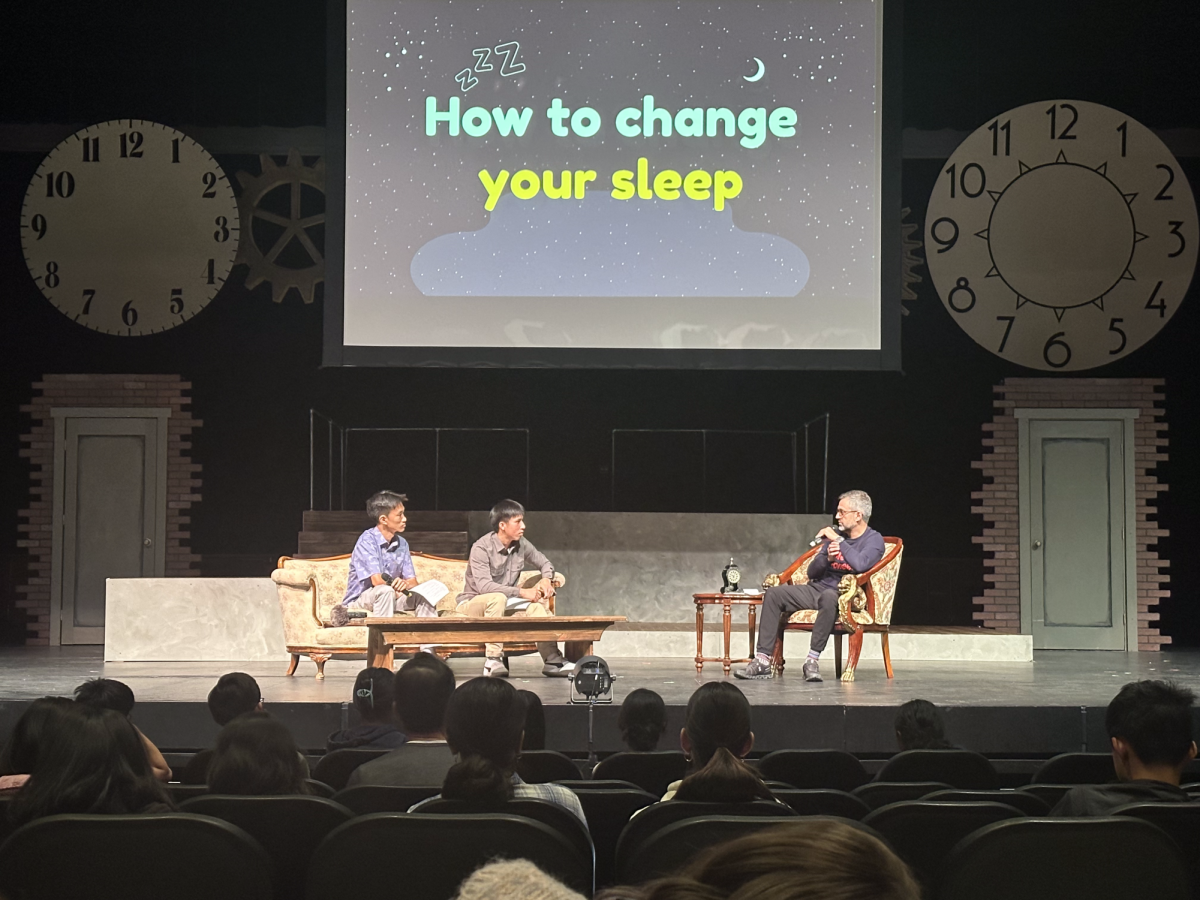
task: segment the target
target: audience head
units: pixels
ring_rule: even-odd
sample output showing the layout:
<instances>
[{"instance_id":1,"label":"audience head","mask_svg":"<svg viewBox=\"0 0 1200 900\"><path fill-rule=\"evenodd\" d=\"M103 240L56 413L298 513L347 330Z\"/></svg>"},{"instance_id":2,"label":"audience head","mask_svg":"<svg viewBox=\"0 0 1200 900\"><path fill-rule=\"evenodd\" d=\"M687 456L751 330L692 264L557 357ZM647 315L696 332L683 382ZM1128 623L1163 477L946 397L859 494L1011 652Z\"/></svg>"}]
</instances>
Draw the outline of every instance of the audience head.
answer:
<instances>
[{"instance_id":1,"label":"audience head","mask_svg":"<svg viewBox=\"0 0 1200 900\"><path fill-rule=\"evenodd\" d=\"M510 684L498 679L482 677L466 681L453 692L446 710L446 738L451 749L458 757L458 761L447 773L442 792L442 797L487 802L502 802L512 795L511 777L520 752L527 709L524 700Z\"/></svg>"},{"instance_id":2,"label":"audience head","mask_svg":"<svg viewBox=\"0 0 1200 900\"><path fill-rule=\"evenodd\" d=\"M681 745L691 761L690 773L675 792L675 799L709 802L746 802L756 799L774 799L772 794L756 771L749 767L742 759L752 749L754 738L751 728L751 712L749 703L739 688L728 682L708 682L694 692L688 703L685 725L681 735Z\"/></svg>"},{"instance_id":3,"label":"audience head","mask_svg":"<svg viewBox=\"0 0 1200 900\"><path fill-rule=\"evenodd\" d=\"M514 500L506 499L498 502L490 512L490 525L493 532L498 531L503 523L517 517L522 517L526 514L523 505Z\"/></svg>"},{"instance_id":4,"label":"audience head","mask_svg":"<svg viewBox=\"0 0 1200 900\"><path fill-rule=\"evenodd\" d=\"M433 654L420 651L403 664L394 677L394 706L401 725L409 737L444 735L446 707L455 689L455 679L452 671L446 663Z\"/></svg>"},{"instance_id":5,"label":"audience head","mask_svg":"<svg viewBox=\"0 0 1200 900\"><path fill-rule=\"evenodd\" d=\"M393 722L395 693L394 688L395 677L391 669L369 667L361 670L356 679L353 692L353 702L362 720L367 723L389 723Z\"/></svg>"},{"instance_id":6,"label":"audience head","mask_svg":"<svg viewBox=\"0 0 1200 900\"><path fill-rule=\"evenodd\" d=\"M97 678L86 681L74 690L75 701L82 703L113 710L127 717L131 714L135 701L134 693L125 683L111 679Z\"/></svg>"},{"instance_id":7,"label":"audience head","mask_svg":"<svg viewBox=\"0 0 1200 900\"><path fill-rule=\"evenodd\" d=\"M10 816L15 825L58 813L89 813L112 814L135 813L156 807L170 809L170 801L162 786L154 777L139 735L127 716L117 711L85 703L76 703L70 710L60 706L52 728L45 731L31 778L11 801Z\"/></svg>"},{"instance_id":8,"label":"audience head","mask_svg":"<svg viewBox=\"0 0 1200 900\"><path fill-rule=\"evenodd\" d=\"M655 750L667 724L665 704L661 696L653 690L639 688L630 692L622 703L619 713L617 723L623 741L631 750L644 752Z\"/></svg>"},{"instance_id":9,"label":"audience head","mask_svg":"<svg viewBox=\"0 0 1200 900\"><path fill-rule=\"evenodd\" d=\"M378 525L381 519L386 519L392 511L399 507L403 507L406 499L405 495L389 490L385 490L376 493L369 498L366 504L366 510L373 525Z\"/></svg>"},{"instance_id":10,"label":"audience head","mask_svg":"<svg viewBox=\"0 0 1200 900\"><path fill-rule=\"evenodd\" d=\"M894 722L894 727L899 748L903 751L918 749L951 749L953 745L945 739L943 716L935 705L925 699L913 699L901 705Z\"/></svg>"},{"instance_id":11,"label":"audience head","mask_svg":"<svg viewBox=\"0 0 1200 900\"><path fill-rule=\"evenodd\" d=\"M75 703L67 698L50 696L33 700L17 721L0 756L0 774L31 774L35 772L44 748L56 738Z\"/></svg>"},{"instance_id":12,"label":"audience head","mask_svg":"<svg viewBox=\"0 0 1200 900\"><path fill-rule=\"evenodd\" d=\"M884 843L860 826L835 819L798 819L708 848L680 874L640 886L613 888L596 896L608 900L738 900L749 898L773 900L921 900L921 889L906 866Z\"/></svg>"},{"instance_id":13,"label":"audience head","mask_svg":"<svg viewBox=\"0 0 1200 900\"><path fill-rule=\"evenodd\" d=\"M526 716L524 726L524 738L522 746L522 750L545 750L545 715L542 701L536 693L526 690L518 690L518 693L526 705Z\"/></svg>"},{"instance_id":14,"label":"audience head","mask_svg":"<svg viewBox=\"0 0 1200 900\"><path fill-rule=\"evenodd\" d=\"M211 791L218 794L267 795L309 793L307 766L289 730L280 722L264 712L252 712L238 717L225 726L218 737L206 778Z\"/></svg>"},{"instance_id":15,"label":"audience head","mask_svg":"<svg viewBox=\"0 0 1200 900\"><path fill-rule=\"evenodd\" d=\"M1195 693L1170 682L1150 680L1127 683L1109 704L1106 713L1106 727L1112 743L1114 762L1119 779L1126 780L1142 777L1137 771L1148 767L1176 769L1176 783L1181 770L1197 753L1193 735L1192 707L1195 701Z\"/></svg>"},{"instance_id":16,"label":"audience head","mask_svg":"<svg viewBox=\"0 0 1200 900\"><path fill-rule=\"evenodd\" d=\"M462 883L454 900L491 900L508 897L523 900L585 900L582 896L540 869L532 862L522 859L492 861L479 868Z\"/></svg>"},{"instance_id":17,"label":"audience head","mask_svg":"<svg viewBox=\"0 0 1200 900\"><path fill-rule=\"evenodd\" d=\"M255 679L246 673L235 672L222 675L208 695L207 703L211 715L218 725L223 727L239 715L254 711L261 711L263 704L260 688Z\"/></svg>"}]
</instances>

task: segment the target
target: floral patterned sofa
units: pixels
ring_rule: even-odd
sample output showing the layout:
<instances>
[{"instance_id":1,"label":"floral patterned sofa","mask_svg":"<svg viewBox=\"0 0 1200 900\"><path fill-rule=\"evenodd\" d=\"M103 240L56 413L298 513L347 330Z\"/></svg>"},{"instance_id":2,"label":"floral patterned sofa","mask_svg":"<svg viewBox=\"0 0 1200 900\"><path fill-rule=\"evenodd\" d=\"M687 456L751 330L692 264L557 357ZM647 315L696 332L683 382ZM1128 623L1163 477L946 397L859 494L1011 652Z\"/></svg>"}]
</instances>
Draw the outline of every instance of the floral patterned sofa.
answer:
<instances>
[{"instance_id":1,"label":"floral patterned sofa","mask_svg":"<svg viewBox=\"0 0 1200 900\"><path fill-rule=\"evenodd\" d=\"M283 620L285 641L291 660L286 675L294 675L301 655L306 655L317 665L316 679L324 679L324 664L334 656L347 656L366 659L367 629L364 625L331 626L330 610L344 598L349 572L349 555L314 559L281 557L271 577L276 584ZM455 615L453 600L463 589L466 561L439 557L413 552L412 556L416 577L420 583L432 579L442 582L450 592L438 605L439 615ZM482 652L482 645L442 645L436 652L444 658L454 652ZM505 652L522 652L536 649L533 644L508 644ZM555 583L561 586L564 581L560 573L555 573ZM523 573L523 583L527 576L536 581L537 573ZM548 606L553 613L554 601L551 597Z\"/></svg>"},{"instance_id":2,"label":"floral patterned sofa","mask_svg":"<svg viewBox=\"0 0 1200 900\"><path fill-rule=\"evenodd\" d=\"M878 632L881 638L883 660L887 677L893 678L889 644L889 630L904 542L899 537L884 537L885 551L881 561L868 571L856 576L859 590L850 607L850 615L857 627L852 633L839 620L833 630L836 670L842 681L853 681L861 652L864 632ZM816 610L800 610L791 614L782 626L776 642L772 663L775 670L781 674L785 663L783 653L783 635L786 630L811 631L816 617ZM763 585L786 583L799 584L807 582L808 561L820 549L819 545L803 554L778 576L768 576ZM846 632L850 634L848 659L844 672L841 665L841 639Z\"/></svg>"}]
</instances>

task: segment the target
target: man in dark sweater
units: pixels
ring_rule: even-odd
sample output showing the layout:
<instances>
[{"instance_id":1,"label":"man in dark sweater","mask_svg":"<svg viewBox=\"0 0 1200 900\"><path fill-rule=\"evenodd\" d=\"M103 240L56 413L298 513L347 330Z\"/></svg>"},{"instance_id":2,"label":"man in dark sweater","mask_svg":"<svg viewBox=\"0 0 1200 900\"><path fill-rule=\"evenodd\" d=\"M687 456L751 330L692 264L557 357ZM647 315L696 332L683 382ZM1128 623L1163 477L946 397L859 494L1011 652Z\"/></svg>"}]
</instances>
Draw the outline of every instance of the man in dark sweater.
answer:
<instances>
[{"instance_id":1,"label":"man in dark sweater","mask_svg":"<svg viewBox=\"0 0 1200 900\"><path fill-rule=\"evenodd\" d=\"M1117 806L1137 802L1187 802L1192 798L1179 787L1184 769L1198 752L1193 737L1192 706L1195 700L1193 692L1164 681L1145 680L1126 684L1107 707L1106 726L1111 742L1114 766L1119 780L1117 784L1080 786L1069 791L1052 810L1052 816L1108 816Z\"/></svg>"},{"instance_id":2,"label":"man in dark sweater","mask_svg":"<svg viewBox=\"0 0 1200 900\"><path fill-rule=\"evenodd\" d=\"M837 586L843 575L865 573L882 559L885 549L883 537L867 525L873 509L871 499L863 490L853 490L840 495L837 508L838 529L823 527L816 537L823 543L810 561L807 570L808 583L780 585L769 588L765 593L760 616L759 633L755 658L744 668L733 673L741 679L769 679L772 675L770 661L782 620L797 610L814 608L817 612L811 636L810 649L802 671L806 681L822 681L818 661L837 619Z\"/></svg>"}]
</instances>

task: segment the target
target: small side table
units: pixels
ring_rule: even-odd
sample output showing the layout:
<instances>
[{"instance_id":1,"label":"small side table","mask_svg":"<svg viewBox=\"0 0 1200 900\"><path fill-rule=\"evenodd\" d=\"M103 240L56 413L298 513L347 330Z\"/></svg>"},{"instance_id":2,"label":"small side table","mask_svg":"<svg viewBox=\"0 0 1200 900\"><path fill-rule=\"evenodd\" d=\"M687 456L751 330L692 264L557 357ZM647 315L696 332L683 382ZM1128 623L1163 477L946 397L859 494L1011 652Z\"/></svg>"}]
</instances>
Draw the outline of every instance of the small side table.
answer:
<instances>
[{"instance_id":1,"label":"small side table","mask_svg":"<svg viewBox=\"0 0 1200 900\"><path fill-rule=\"evenodd\" d=\"M730 674L732 662L747 662L753 657L755 644L757 611L763 601L763 594L730 593L726 594L715 593L697 593L693 595L696 611L696 628L697 650L695 662L698 673L702 672L704 662L721 662L726 676ZM706 606L721 605L723 617L724 656L720 657L703 657L703 642L704 610ZM748 611L748 627L750 646L750 657L739 659L730 659L731 625L731 614L733 605L745 606Z\"/></svg>"}]
</instances>

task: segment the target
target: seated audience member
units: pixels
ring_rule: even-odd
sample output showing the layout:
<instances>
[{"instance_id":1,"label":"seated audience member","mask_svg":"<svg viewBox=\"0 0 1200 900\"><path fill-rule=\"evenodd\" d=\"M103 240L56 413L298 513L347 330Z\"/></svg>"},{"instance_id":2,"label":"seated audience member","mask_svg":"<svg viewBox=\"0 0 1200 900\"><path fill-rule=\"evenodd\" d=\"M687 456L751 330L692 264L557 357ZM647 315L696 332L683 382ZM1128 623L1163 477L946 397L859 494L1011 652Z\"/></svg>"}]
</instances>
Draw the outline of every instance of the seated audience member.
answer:
<instances>
[{"instance_id":1,"label":"seated audience member","mask_svg":"<svg viewBox=\"0 0 1200 900\"><path fill-rule=\"evenodd\" d=\"M538 799L562 806L577 816L586 827L586 818L577 796L569 789L557 784L526 784L515 772L516 761L521 751L527 705L508 682L484 676L467 681L455 690L446 708L446 735L450 747L459 761L447 771L440 797L466 801L482 806L500 806L510 799ZM422 804L417 804L409 811L418 812Z\"/></svg>"},{"instance_id":2,"label":"seated audience member","mask_svg":"<svg viewBox=\"0 0 1200 900\"><path fill-rule=\"evenodd\" d=\"M408 738L403 745L356 768L349 777L348 786L363 784L413 786L441 785L455 760L446 740L444 724L447 704L455 689L455 678L449 666L433 654L420 652L404 663L394 677L395 709L396 715Z\"/></svg>"},{"instance_id":3,"label":"seated audience member","mask_svg":"<svg viewBox=\"0 0 1200 900\"><path fill-rule=\"evenodd\" d=\"M1054 816L1104 816L1120 805L1135 802L1188 802L1190 798L1179 786L1184 768L1198 754L1193 735L1194 692L1164 681L1144 680L1126 684L1107 707L1105 721L1112 748L1112 756L1119 784L1076 787L1069 791L1050 812Z\"/></svg>"},{"instance_id":4,"label":"seated audience member","mask_svg":"<svg viewBox=\"0 0 1200 900\"><path fill-rule=\"evenodd\" d=\"M929 701L921 699L913 699L901 705L894 722L894 727L898 746L901 751L920 749L955 749L954 745L945 739L943 718L939 709Z\"/></svg>"},{"instance_id":5,"label":"seated audience member","mask_svg":"<svg viewBox=\"0 0 1200 900\"><path fill-rule=\"evenodd\" d=\"M352 701L362 721L359 725L332 733L327 740L326 751L331 752L341 749L393 749L402 745L407 737L396 726L394 708L394 674L390 669L368 667L358 674L354 687Z\"/></svg>"},{"instance_id":6,"label":"seated audience member","mask_svg":"<svg viewBox=\"0 0 1200 900\"><path fill-rule=\"evenodd\" d=\"M522 859L494 861L479 868L461 884L454 900L497 900L501 898L519 898L523 900L585 900L585 898L540 869L530 861Z\"/></svg>"},{"instance_id":7,"label":"seated audience member","mask_svg":"<svg viewBox=\"0 0 1200 900\"><path fill-rule=\"evenodd\" d=\"M122 682L110 679L98 678L86 681L75 689L74 694L76 702L113 710L130 719L135 700L134 692ZM158 748L135 726L155 777L164 783L171 780L172 772Z\"/></svg>"},{"instance_id":8,"label":"seated audience member","mask_svg":"<svg viewBox=\"0 0 1200 900\"><path fill-rule=\"evenodd\" d=\"M744 695L734 684L727 682L711 682L703 685L692 694L687 707L685 724L680 736L681 747L690 761L689 774L682 780L671 784L663 798L707 802L745 802L775 799L756 771L743 761L753 747L754 737L751 727L751 707Z\"/></svg>"},{"instance_id":9,"label":"seated audience member","mask_svg":"<svg viewBox=\"0 0 1200 900\"><path fill-rule=\"evenodd\" d=\"M76 705L68 698L48 696L32 701L16 722L7 742L0 754L0 793L10 792L21 788L36 769L40 755L58 729L67 713Z\"/></svg>"},{"instance_id":10,"label":"seated audience member","mask_svg":"<svg viewBox=\"0 0 1200 900\"><path fill-rule=\"evenodd\" d=\"M544 750L546 746L545 739L545 715L543 705L539 696L531 691L518 689L518 693L525 702L527 708L525 721L523 750Z\"/></svg>"},{"instance_id":11,"label":"seated audience member","mask_svg":"<svg viewBox=\"0 0 1200 900\"><path fill-rule=\"evenodd\" d=\"M798 900L920 900L922 891L907 867L880 839L849 822L825 818L816 820L796 819L706 849L678 875L649 882L645 885L609 888L596 894L596 900L725 900L731 898L774 898Z\"/></svg>"},{"instance_id":12,"label":"seated audience member","mask_svg":"<svg viewBox=\"0 0 1200 900\"><path fill-rule=\"evenodd\" d=\"M260 687L252 676L239 671L222 675L207 696L207 703L210 714L217 725L223 727L238 716L250 712L264 710ZM186 784L202 784L206 782L208 768L213 752L210 748L198 752L186 763L181 780Z\"/></svg>"},{"instance_id":13,"label":"seated audience member","mask_svg":"<svg viewBox=\"0 0 1200 900\"><path fill-rule=\"evenodd\" d=\"M76 703L71 710L60 708L51 727L43 731L34 769L28 782L14 795L9 807L10 822L15 826L46 816L68 813L121 814L170 811L174 808L165 789L155 777L145 752L142 737L126 716L113 710L84 703Z\"/></svg>"},{"instance_id":14,"label":"seated audience member","mask_svg":"<svg viewBox=\"0 0 1200 900\"><path fill-rule=\"evenodd\" d=\"M236 718L221 731L208 770L208 783L211 793L253 795L307 794L311 792L306 780L309 774L307 764L289 730L280 722L264 712L252 712Z\"/></svg>"},{"instance_id":15,"label":"seated audience member","mask_svg":"<svg viewBox=\"0 0 1200 900\"><path fill-rule=\"evenodd\" d=\"M647 752L656 750L659 741L667 726L666 711L664 702L660 695L653 690L639 688L630 692L622 703L618 716L617 724L623 741L632 751Z\"/></svg>"}]
</instances>

